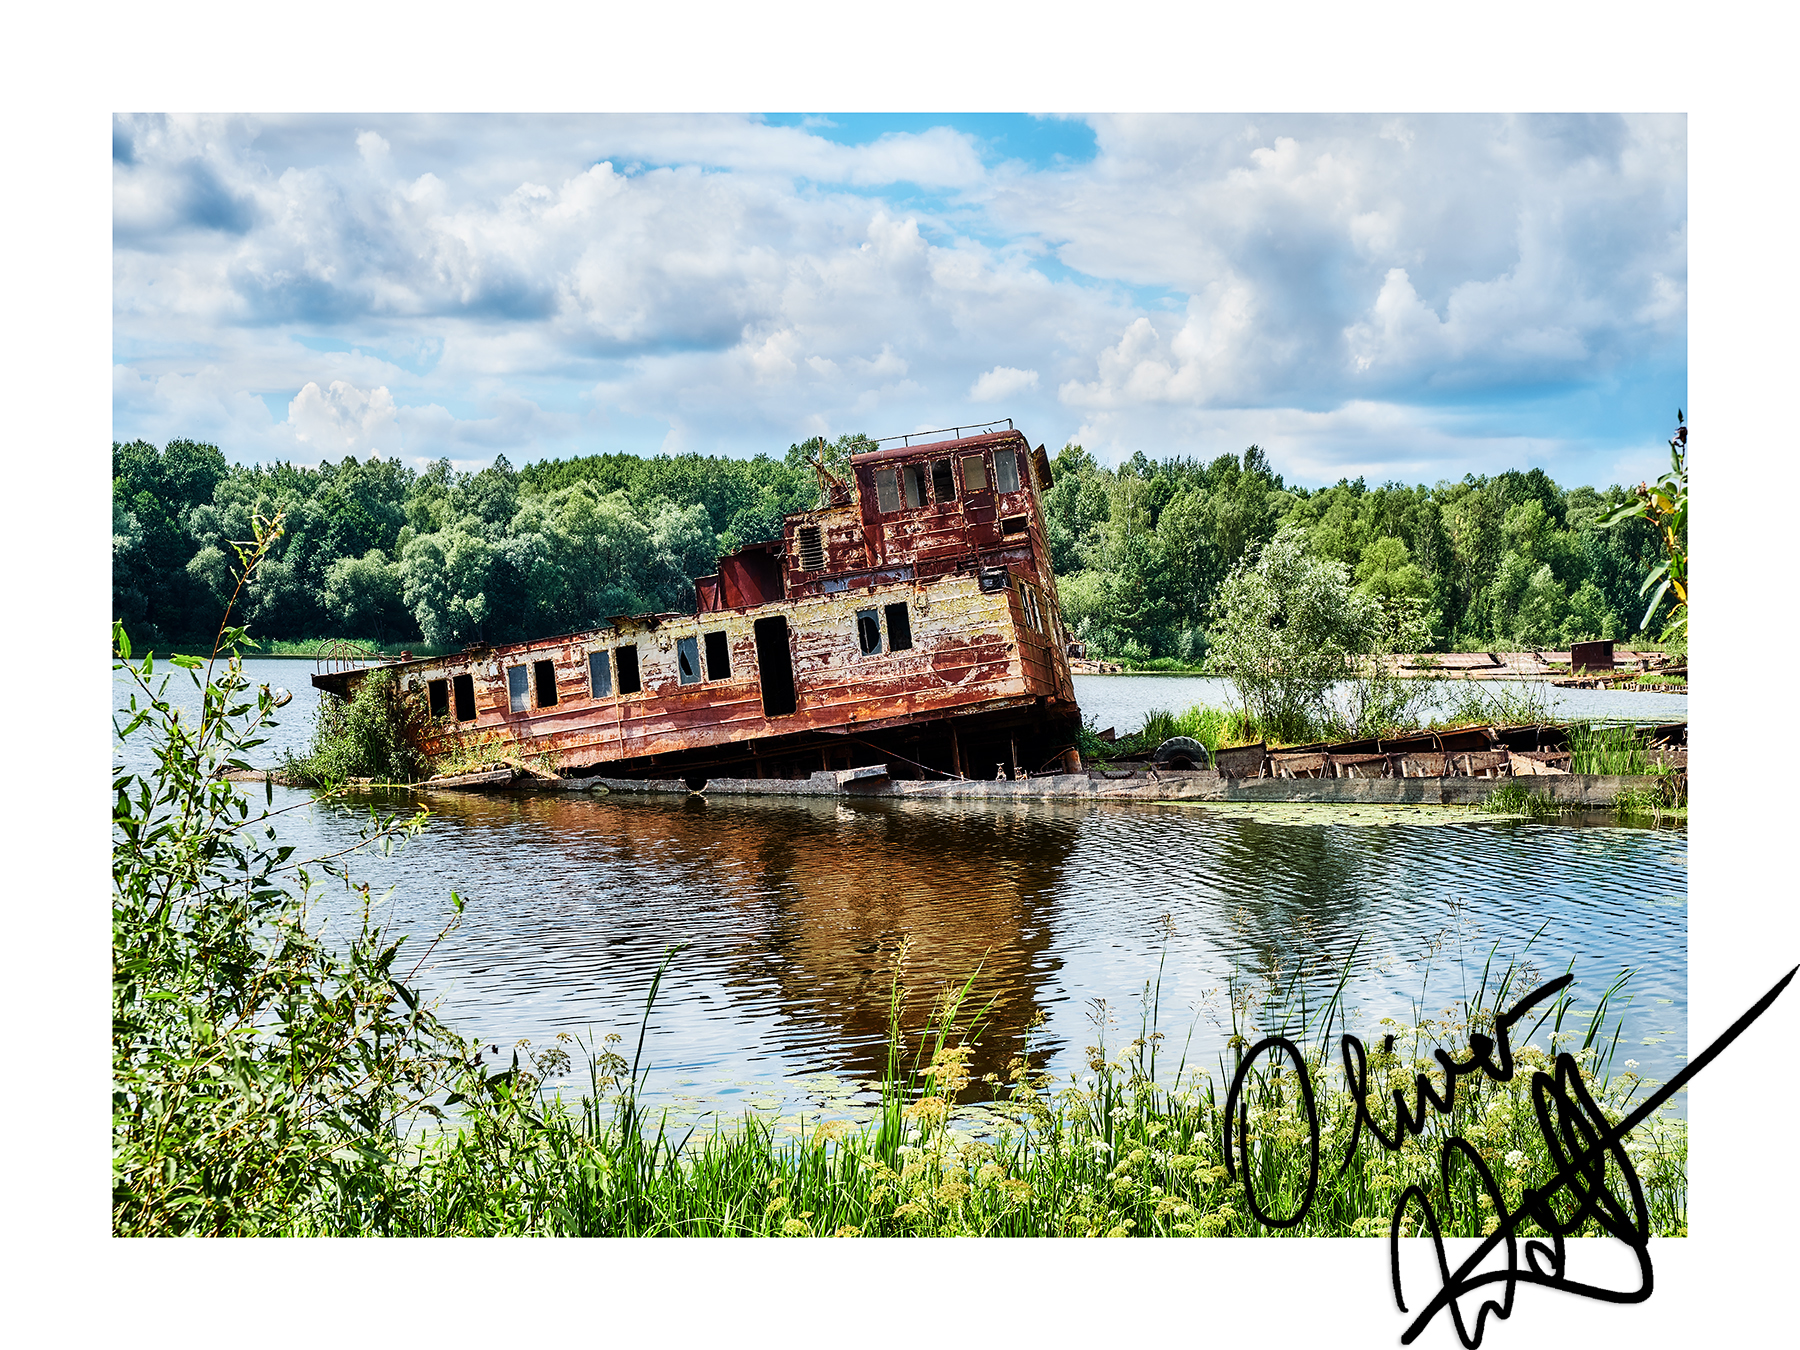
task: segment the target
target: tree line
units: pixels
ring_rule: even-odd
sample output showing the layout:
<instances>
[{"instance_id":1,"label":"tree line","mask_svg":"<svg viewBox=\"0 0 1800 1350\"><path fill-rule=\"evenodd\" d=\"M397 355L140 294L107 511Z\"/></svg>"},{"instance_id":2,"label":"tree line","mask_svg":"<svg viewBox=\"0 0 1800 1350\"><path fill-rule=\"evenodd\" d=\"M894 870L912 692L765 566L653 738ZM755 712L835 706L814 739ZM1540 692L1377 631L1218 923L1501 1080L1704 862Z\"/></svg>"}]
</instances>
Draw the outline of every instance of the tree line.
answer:
<instances>
[{"instance_id":1,"label":"tree line","mask_svg":"<svg viewBox=\"0 0 1800 1350\"><path fill-rule=\"evenodd\" d=\"M389 460L232 466L216 446L186 441L113 443L113 612L141 642L181 643L210 638L237 581L232 541L252 538L254 517L284 516L285 532L238 602L251 630L266 639L338 636L445 647L515 640L595 626L616 615L693 607L693 578L713 570L721 553L780 533L783 516L817 504L817 478L809 460L822 449L829 465L873 444L858 434L746 460L707 456L598 455L512 467L504 456L477 473L457 473L445 459L419 472ZM1300 532L1313 556L1342 565L1361 591L1418 612L1434 647L1556 647L1586 637L1630 637L1639 631L1641 578L1662 559L1660 536L1641 519L1604 529L1601 522L1632 497L1627 489L1561 488L1540 469L1417 486L1344 481L1322 490L1287 486L1258 447L1208 460L1136 456L1110 469L1073 443L1059 451L1045 504L1052 563L1070 633L1097 654L1133 660L1204 660L1220 586L1241 560L1255 557L1283 525Z\"/></svg>"},{"instance_id":2,"label":"tree line","mask_svg":"<svg viewBox=\"0 0 1800 1350\"><path fill-rule=\"evenodd\" d=\"M1551 648L1587 638L1631 638L1645 618L1639 584L1663 556L1660 536L1643 520L1604 524L1633 494L1622 486L1560 488L1541 468L1414 486L1391 482L1371 488L1362 478L1319 489L1287 486L1257 446L1208 461L1177 457L1154 462L1140 452L1114 470L1102 467L1078 445L1069 445L1053 461L1055 482L1045 501L1058 594L1072 634L1098 653L1138 661L1167 657L1190 663L1205 659L1216 624L1219 589L1240 561L1257 556L1283 527L1300 533L1311 556L1342 566L1356 587L1389 609L1415 613L1432 649ZM1658 633L1668 610L1660 605L1646 627Z\"/></svg>"}]
</instances>

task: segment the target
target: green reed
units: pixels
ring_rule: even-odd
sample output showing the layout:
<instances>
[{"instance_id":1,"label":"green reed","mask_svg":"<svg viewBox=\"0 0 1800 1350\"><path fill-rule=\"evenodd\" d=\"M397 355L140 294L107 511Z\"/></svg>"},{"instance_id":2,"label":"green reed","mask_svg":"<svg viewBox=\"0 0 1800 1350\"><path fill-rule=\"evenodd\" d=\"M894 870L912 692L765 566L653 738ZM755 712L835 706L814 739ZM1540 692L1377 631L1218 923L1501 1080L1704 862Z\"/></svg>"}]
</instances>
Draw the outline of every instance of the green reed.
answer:
<instances>
[{"instance_id":1,"label":"green reed","mask_svg":"<svg viewBox=\"0 0 1800 1350\"><path fill-rule=\"evenodd\" d=\"M1572 757L1570 771L1579 774L1642 775L1652 771L1650 758L1644 738L1635 727L1628 725L1605 725L1588 722L1577 722L1568 727L1568 742Z\"/></svg>"},{"instance_id":2,"label":"green reed","mask_svg":"<svg viewBox=\"0 0 1800 1350\"><path fill-rule=\"evenodd\" d=\"M784 1140L771 1120L753 1115L705 1136L675 1135L637 1102L644 1080L610 1049L591 1060L591 1088L577 1109L519 1086L530 1077L516 1073L500 1091L478 1095L465 1125L421 1146L377 1231L401 1234L548 1234L636 1236L1267 1236L1224 1164L1224 1098L1239 1057L1258 1036L1280 1032L1302 1046L1317 1099L1321 1146L1318 1193L1294 1236L1384 1236L1407 1185L1425 1187L1448 1234L1479 1236L1497 1223L1490 1201L1462 1177L1446 1196L1437 1151L1452 1132L1471 1142L1497 1177L1508 1206L1549 1172L1530 1099L1531 1072L1550 1069L1551 1050L1535 1044L1518 1050L1519 1075L1504 1085L1479 1076L1459 1080L1451 1113L1390 1154L1365 1137L1347 1168L1339 1168L1355 1115L1332 1038L1344 1028L1347 961L1329 998L1309 1007L1299 970L1233 982L1231 1060L1211 1072L1188 1067L1185 1050L1166 1081L1158 1074L1160 979L1144 988L1135 1036L1110 1045L1113 1010L1096 1000L1085 1072L1057 1087L1021 1055L1005 1074L972 1083L966 1066L982 1014L969 1015L975 981L945 991L925 1026L903 1033L898 975L890 1008L889 1077L878 1119L863 1125L823 1120ZM1460 1057L1472 1032L1492 1032L1496 1012L1524 991L1519 967L1493 973L1491 956L1476 993L1435 1014L1382 1020L1368 1048L1374 1114L1392 1131L1391 1093L1422 1073L1442 1092L1437 1047ZM1292 1214L1305 1190L1311 1160L1295 1075L1263 1063L1247 1079L1250 1131L1245 1158L1265 1213ZM1631 1064L1615 1072L1622 977L1582 1016L1563 996L1528 1033L1570 1047L1608 1118L1623 1116L1647 1086ZM1656 1234L1686 1233L1686 1124L1665 1111L1643 1126L1627 1145L1648 1196ZM959 1115L959 1104L986 1098L980 1122Z\"/></svg>"}]
</instances>

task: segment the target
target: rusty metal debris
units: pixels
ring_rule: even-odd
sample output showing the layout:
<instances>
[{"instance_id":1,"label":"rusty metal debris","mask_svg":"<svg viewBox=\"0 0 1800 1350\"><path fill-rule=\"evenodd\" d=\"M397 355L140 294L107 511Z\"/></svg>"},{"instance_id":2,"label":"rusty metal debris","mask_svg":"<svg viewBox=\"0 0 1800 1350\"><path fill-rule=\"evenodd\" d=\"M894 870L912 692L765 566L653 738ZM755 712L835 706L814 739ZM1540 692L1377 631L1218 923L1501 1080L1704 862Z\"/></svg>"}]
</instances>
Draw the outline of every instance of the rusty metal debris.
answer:
<instances>
[{"instance_id":1,"label":"rusty metal debris","mask_svg":"<svg viewBox=\"0 0 1800 1350\"><path fill-rule=\"evenodd\" d=\"M1040 496L1052 482L1049 458L1008 423L1002 429L921 442L917 434L850 459L848 484L820 469L823 506L787 518L781 539L753 543L721 559L716 574L697 579L695 612L619 616L598 629L521 643L471 647L453 656L358 666L336 651L313 680L323 690L347 698L372 669L394 669L402 694L426 713L421 747L428 755L491 764L528 759L569 777L604 773L619 778L697 778L720 770L743 777L796 779L885 765L897 777L971 778L1080 768L1073 741L1080 717L1046 541Z\"/></svg>"},{"instance_id":2,"label":"rusty metal debris","mask_svg":"<svg viewBox=\"0 0 1800 1350\"><path fill-rule=\"evenodd\" d=\"M1504 727L1466 727L1394 738L1368 739L1269 749L1265 743L1218 749L1212 756L1212 769L1226 778L1275 778L1282 779L1561 776L1570 774L1572 757L1565 727L1534 724ZM1687 762L1685 722L1646 728L1641 732L1649 760L1685 773ZM1173 738L1157 751L1159 763L1165 747L1193 745L1187 738Z\"/></svg>"}]
</instances>

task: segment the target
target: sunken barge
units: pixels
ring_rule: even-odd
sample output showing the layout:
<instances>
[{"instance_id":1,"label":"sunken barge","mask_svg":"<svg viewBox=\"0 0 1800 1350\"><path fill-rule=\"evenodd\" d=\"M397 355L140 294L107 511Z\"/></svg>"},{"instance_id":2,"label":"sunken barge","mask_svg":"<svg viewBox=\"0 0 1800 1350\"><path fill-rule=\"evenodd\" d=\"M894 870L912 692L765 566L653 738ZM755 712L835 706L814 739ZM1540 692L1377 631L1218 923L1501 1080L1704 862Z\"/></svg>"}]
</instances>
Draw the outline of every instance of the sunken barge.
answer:
<instances>
[{"instance_id":1,"label":"sunken barge","mask_svg":"<svg viewBox=\"0 0 1800 1350\"><path fill-rule=\"evenodd\" d=\"M394 670L401 698L417 701L419 746L429 757L530 763L561 778L659 779L804 779L832 771L934 781L1009 778L1081 768L1075 745L1079 714L1046 538L1041 498L1053 479L1044 446L1033 449L1009 421L998 431L913 434L851 458L847 483L820 467L821 505L786 518L781 539L750 544L720 559L716 573L696 579L696 611L613 617L603 627L521 643L471 646L453 656L399 661L313 675L315 686L346 699L374 670Z\"/></svg>"}]
</instances>

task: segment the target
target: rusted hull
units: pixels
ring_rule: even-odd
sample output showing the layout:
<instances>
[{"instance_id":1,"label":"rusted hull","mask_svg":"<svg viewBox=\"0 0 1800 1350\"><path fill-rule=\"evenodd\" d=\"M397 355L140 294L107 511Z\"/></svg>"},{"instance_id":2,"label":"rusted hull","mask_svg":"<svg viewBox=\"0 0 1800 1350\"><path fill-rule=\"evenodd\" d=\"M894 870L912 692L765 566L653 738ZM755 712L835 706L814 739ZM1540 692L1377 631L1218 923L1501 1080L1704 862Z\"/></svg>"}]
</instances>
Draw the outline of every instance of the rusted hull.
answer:
<instances>
[{"instance_id":1,"label":"rusted hull","mask_svg":"<svg viewBox=\"0 0 1800 1350\"><path fill-rule=\"evenodd\" d=\"M886 761L904 776L996 777L1068 764L1079 718L1037 501L1049 471L1014 432L863 456L851 500L789 519L785 537L723 559L718 576L700 579L697 613L623 617L586 632L396 664L402 695L428 709L421 747L434 758L518 758L567 774L669 775L729 769L746 777L789 777ZM911 456L923 467L895 510L877 509ZM367 671L315 675L318 686L345 696Z\"/></svg>"}]
</instances>

